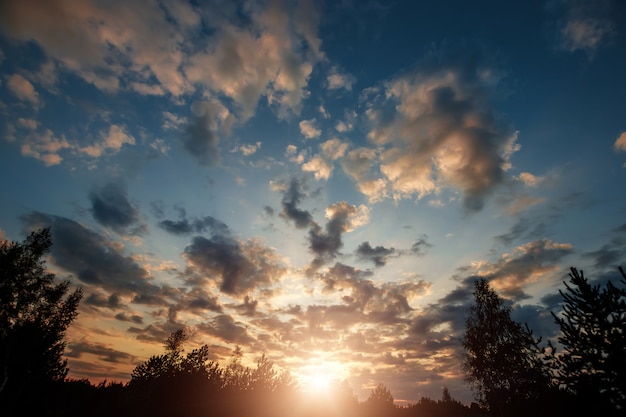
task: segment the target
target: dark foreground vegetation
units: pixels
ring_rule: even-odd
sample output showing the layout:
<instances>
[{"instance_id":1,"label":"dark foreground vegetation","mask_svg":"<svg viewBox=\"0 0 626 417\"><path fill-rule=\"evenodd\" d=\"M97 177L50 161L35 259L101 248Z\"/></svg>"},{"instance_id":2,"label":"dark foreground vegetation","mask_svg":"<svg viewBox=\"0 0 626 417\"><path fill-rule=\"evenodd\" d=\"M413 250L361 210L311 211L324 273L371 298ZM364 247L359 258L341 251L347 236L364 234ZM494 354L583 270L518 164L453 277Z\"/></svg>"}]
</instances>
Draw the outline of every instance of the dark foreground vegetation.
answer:
<instances>
[{"instance_id":1,"label":"dark foreground vegetation","mask_svg":"<svg viewBox=\"0 0 626 417\"><path fill-rule=\"evenodd\" d=\"M463 341L467 381L473 387L477 402L467 406L453 399L445 387L439 400L423 398L415 404L402 408L394 406L392 393L382 383L372 390L367 400L359 402L347 383L338 382L325 393L309 394L302 392L289 374L276 372L272 363L263 355L252 369L241 364L241 352L237 349L227 366L222 366L211 360L208 345L185 353L186 331L173 332L165 342L163 354L154 356L134 369L129 383L105 382L95 386L87 380L67 379L67 363L63 358L65 332L75 317L82 294L80 290L69 293L69 282L56 282L54 275L46 272L44 259L52 243L49 228L32 233L24 242L0 242L0 410L0 416L166 416L291 417L344 416L348 417L547 416L555 417L576 415L623 416L626 410L626 275L620 267L619 287L610 281L603 285L591 285L581 271L572 268L569 281L562 292L562 311L552 314L561 331L556 343L541 344L528 327L511 320L511 310L483 278L476 279L474 290L475 302L468 313Z\"/></svg>"}]
</instances>

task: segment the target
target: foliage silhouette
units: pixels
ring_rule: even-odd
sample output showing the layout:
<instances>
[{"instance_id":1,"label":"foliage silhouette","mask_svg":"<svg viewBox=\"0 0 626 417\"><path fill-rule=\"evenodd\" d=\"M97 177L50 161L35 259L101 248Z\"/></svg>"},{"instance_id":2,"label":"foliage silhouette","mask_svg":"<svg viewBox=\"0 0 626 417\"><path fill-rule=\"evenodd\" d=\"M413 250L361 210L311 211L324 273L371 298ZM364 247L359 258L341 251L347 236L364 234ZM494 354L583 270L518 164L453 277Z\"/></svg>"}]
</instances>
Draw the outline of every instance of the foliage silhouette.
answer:
<instances>
[{"instance_id":1,"label":"foliage silhouette","mask_svg":"<svg viewBox=\"0 0 626 417\"><path fill-rule=\"evenodd\" d=\"M134 368L129 383L105 382L93 386L89 380L67 380L67 362L62 358L65 332L75 317L82 293L79 289L69 294L69 282L56 283L54 274L46 272L44 256L50 249L51 237L49 228L32 233L23 243L2 242L0 249L0 323L1 327L0 350L0 404L3 415L39 414L44 415L110 417L206 416L253 417L434 417L550 415L554 417L590 412L611 416L622 415L626 405L626 273L620 268L622 288L609 281L604 287L590 284L581 272L571 267L570 280L561 292L563 312L552 314L561 331L558 341L560 352L550 343L543 349L529 328L511 320L511 310L484 279L476 280L474 292L475 304L470 307L462 342L465 351L464 368L480 404L474 403L469 407L453 399L448 388L444 387L440 401L424 397L416 403L403 407L395 406L393 395L383 383L378 384L365 401L359 402L347 382L334 381L328 393L315 396L303 392L289 373L277 371L269 358L263 353L253 368L243 366L243 351L237 345L229 363L223 367L213 360L208 344L185 353L184 347L190 338L186 330L175 331L165 341L163 354L153 356Z\"/></svg>"},{"instance_id":2,"label":"foliage silhouette","mask_svg":"<svg viewBox=\"0 0 626 417\"><path fill-rule=\"evenodd\" d=\"M626 410L626 275L620 267L622 287L617 287L609 280L604 287L591 284L584 276L583 272L571 267L569 284L565 282L566 291L559 291L564 301L562 314L552 313L556 323L560 326L561 334L558 340L564 351L558 355L555 350L552 363L559 383L578 399L585 399L579 405L587 407L592 406L593 411L605 413L618 409Z\"/></svg>"},{"instance_id":3,"label":"foliage silhouette","mask_svg":"<svg viewBox=\"0 0 626 417\"><path fill-rule=\"evenodd\" d=\"M526 414L530 405L537 402L545 393L554 389L548 370L543 363L543 349L539 347L540 340L535 339L528 326L522 326L510 318L511 310L490 286L486 280L481 278L475 282L474 296L475 304L471 306L466 322L466 329L462 342L465 352L464 367L467 379L474 389L480 403L488 407L492 414L496 416L518 413L522 415Z\"/></svg>"},{"instance_id":4,"label":"foliage silhouette","mask_svg":"<svg viewBox=\"0 0 626 417\"><path fill-rule=\"evenodd\" d=\"M50 250L52 239L50 229L46 228L31 233L22 243L4 241L0 243L0 334L0 408L10 414L13 409L25 413L25 407L33 408L42 403L41 398L50 388L51 382L64 380L68 372L67 361L62 357L65 346L64 336L67 329L77 315L77 309L82 296L82 290L78 289L70 293L70 285L69 281L56 282L55 275L46 270L45 257Z\"/></svg>"}]
</instances>

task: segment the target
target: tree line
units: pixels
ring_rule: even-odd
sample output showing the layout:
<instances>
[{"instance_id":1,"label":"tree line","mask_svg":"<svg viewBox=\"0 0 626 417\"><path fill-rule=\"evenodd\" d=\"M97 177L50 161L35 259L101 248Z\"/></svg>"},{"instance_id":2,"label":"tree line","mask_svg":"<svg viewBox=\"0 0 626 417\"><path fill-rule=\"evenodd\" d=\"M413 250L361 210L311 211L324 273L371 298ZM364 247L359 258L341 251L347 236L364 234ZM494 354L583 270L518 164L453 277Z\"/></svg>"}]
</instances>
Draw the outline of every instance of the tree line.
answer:
<instances>
[{"instance_id":1,"label":"tree line","mask_svg":"<svg viewBox=\"0 0 626 417\"><path fill-rule=\"evenodd\" d=\"M562 311L551 314L561 333L555 344L535 338L529 327L511 319L511 308L483 278L477 279L474 288L474 302L468 311L463 339L465 377L474 390L476 402L467 406L453 399L445 386L440 400L425 398L404 408L395 406L393 396L383 383L376 386L365 401L359 401L346 381L335 381L324 396L305 395L290 373L278 372L266 355L261 355L254 368L243 366L241 349L236 348L229 363L223 366L212 360L208 344L186 352L185 345L189 336L184 329L173 332L164 342L164 351L137 365L128 383L106 382L95 385L85 379L68 379L67 361L63 358L65 332L76 316L82 293L81 289L70 291L70 282L59 282L45 269L45 258L52 244L50 228L31 233L23 242L0 242L0 411L5 416L37 415L48 416L185 416L274 417L361 416L370 417L519 416L532 414L562 416L594 411L606 416L623 415L626 404L626 274L619 268L622 277L617 286L610 281L603 286L590 284L581 271L572 268L562 296Z\"/></svg>"}]
</instances>

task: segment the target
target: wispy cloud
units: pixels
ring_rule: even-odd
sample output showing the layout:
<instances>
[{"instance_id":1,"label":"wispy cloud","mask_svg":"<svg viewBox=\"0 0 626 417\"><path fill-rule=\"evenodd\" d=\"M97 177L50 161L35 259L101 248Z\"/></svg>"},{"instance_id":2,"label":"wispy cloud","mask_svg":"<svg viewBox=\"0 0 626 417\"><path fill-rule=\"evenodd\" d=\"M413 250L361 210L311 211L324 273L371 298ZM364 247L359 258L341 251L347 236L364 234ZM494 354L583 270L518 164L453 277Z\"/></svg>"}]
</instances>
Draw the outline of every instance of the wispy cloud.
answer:
<instances>
[{"instance_id":1,"label":"wispy cloud","mask_svg":"<svg viewBox=\"0 0 626 417\"><path fill-rule=\"evenodd\" d=\"M612 18L613 1L590 1L569 0L558 3L560 10L556 13L563 13L557 24L557 48L569 52L581 51L585 53L589 60L593 59L598 50L611 42L617 33L617 29Z\"/></svg>"}]
</instances>

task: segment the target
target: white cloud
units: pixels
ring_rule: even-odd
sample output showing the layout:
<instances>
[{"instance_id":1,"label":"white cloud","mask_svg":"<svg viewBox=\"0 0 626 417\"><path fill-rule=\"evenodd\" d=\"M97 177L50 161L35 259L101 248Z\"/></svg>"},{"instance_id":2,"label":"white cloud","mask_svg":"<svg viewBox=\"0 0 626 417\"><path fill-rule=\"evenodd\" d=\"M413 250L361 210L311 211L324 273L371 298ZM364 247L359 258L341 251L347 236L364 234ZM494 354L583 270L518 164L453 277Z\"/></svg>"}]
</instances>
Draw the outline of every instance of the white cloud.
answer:
<instances>
[{"instance_id":1,"label":"white cloud","mask_svg":"<svg viewBox=\"0 0 626 417\"><path fill-rule=\"evenodd\" d=\"M333 169L332 163L326 160L319 155L315 156L310 160L302 165L302 170L306 172L313 172L316 180L328 180Z\"/></svg>"},{"instance_id":2,"label":"white cloud","mask_svg":"<svg viewBox=\"0 0 626 417\"><path fill-rule=\"evenodd\" d=\"M249 156L254 154L261 146L261 142L257 142L254 144L246 144L239 146L239 147L235 149L240 152L245 156Z\"/></svg>"},{"instance_id":3,"label":"white cloud","mask_svg":"<svg viewBox=\"0 0 626 417\"><path fill-rule=\"evenodd\" d=\"M520 181L527 187L534 187L538 185L543 181L543 177L538 177L530 173L526 172L522 172L516 177L515 178Z\"/></svg>"},{"instance_id":4,"label":"white cloud","mask_svg":"<svg viewBox=\"0 0 626 417\"><path fill-rule=\"evenodd\" d=\"M335 160L343 157L345 154L349 146L349 144L342 141L336 138L333 138L321 144L320 147L325 158L332 160Z\"/></svg>"},{"instance_id":5,"label":"white cloud","mask_svg":"<svg viewBox=\"0 0 626 417\"><path fill-rule=\"evenodd\" d=\"M329 119L330 117L330 115L326 109L323 104L319 104L321 105L318 108L318 110L324 119Z\"/></svg>"},{"instance_id":6,"label":"white cloud","mask_svg":"<svg viewBox=\"0 0 626 417\"><path fill-rule=\"evenodd\" d=\"M376 167L378 163L378 153L373 149L362 147L350 151L341 161L341 165L345 173L355 181L359 191L367 197L370 203L380 201L387 197L387 192L388 184L386 180L380 177L380 174L376 172Z\"/></svg>"},{"instance_id":7,"label":"white cloud","mask_svg":"<svg viewBox=\"0 0 626 417\"><path fill-rule=\"evenodd\" d=\"M347 143L341 142L338 138L334 138L320 144L321 154L313 157L306 163L302 164L302 170L306 172L313 172L316 179L319 180L328 180L334 168L333 161L344 156L349 146Z\"/></svg>"},{"instance_id":8,"label":"white cloud","mask_svg":"<svg viewBox=\"0 0 626 417\"><path fill-rule=\"evenodd\" d=\"M96 0L43 2L38 0L5 3L0 21L6 34L19 41L37 43L53 64L47 70L71 72L100 89L110 92L126 89L145 95L169 94L177 100L200 87L206 90L205 96L224 95L233 101L240 121L245 121L252 115L260 98L265 97L281 117L299 113L302 100L308 96L307 84L314 65L324 57L317 31L320 18L313 1L302 1L294 8L281 3L247 3L245 10L248 24L243 25L236 7L220 7L219 13L213 13L212 5L206 5L207 10L194 8L186 2L141 2L114 0L104 3ZM191 53L187 39L203 36L204 49ZM48 71L47 79L58 78Z\"/></svg>"},{"instance_id":9,"label":"white cloud","mask_svg":"<svg viewBox=\"0 0 626 417\"><path fill-rule=\"evenodd\" d=\"M34 133L27 138L21 146L21 151L22 155L32 157L41 161L47 166L59 165L63 159L59 153L60 151L73 148L73 147L64 136L58 137L49 129L42 133Z\"/></svg>"},{"instance_id":10,"label":"white cloud","mask_svg":"<svg viewBox=\"0 0 626 417\"><path fill-rule=\"evenodd\" d=\"M292 14L279 3L271 3L263 10L251 6L252 13L250 17L251 25L244 29L229 23L220 25L216 37L209 42L206 49L191 56L184 68L185 73L190 81L227 96L234 100L240 110L239 115L242 121L247 120L254 112L260 98L265 97L270 105L277 109L279 117L285 118L292 114L299 114L302 101L309 94L306 88L314 65L323 56L319 50L321 42L315 33L317 26L317 18L312 4L305 3L309 13L302 14L300 6ZM301 47L300 39L306 40L306 44L310 47L311 54L304 54Z\"/></svg>"},{"instance_id":11,"label":"white cloud","mask_svg":"<svg viewBox=\"0 0 626 417\"><path fill-rule=\"evenodd\" d=\"M327 85L329 90L336 90L343 89L351 91L354 83L356 82L356 78L352 75L347 73L343 73L339 71L336 67L333 67L327 77Z\"/></svg>"},{"instance_id":12,"label":"white cloud","mask_svg":"<svg viewBox=\"0 0 626 417\"><path fill-rule=\"evenodd\" d=\"M303 120L299 122L299 126L301 134L307 139L313 139L321 135L321 130L317 126L316 119L311 119L309 120Z\"/></svg>"},{"instance_id":13,"label":"white cloud","mask_svg":"<svg viewBox=\"0 0 626 417\"><path fill-rule=\"evenodd\" d=\"M626 132L622 132L618 138L616 140L614 144L614 149L617 151L626 151Z\"/></svg>"},{"instance_id":14,"label":"white cloud","mask_svg":"<svg viewBox=\"0 0 626 417\"><path fill-rule=\"evenodd\" d=\"M344 215L347 217L347 221L343 224L344 232L349 232L361 226L368 224L370 219L368 207L362 204L357 206L355 205L351 205L344 201L330 205L326 210L324 216L328 219L332 219L338 215Z\"/></svg>"},{"instance_id":15,"label":"white cloud","mask_svg":"<svg viewBox=\"0 0 626 417\"><path fill-rule=\"evenodd\" d=\"M162 127L169 130L174 129L178 129L182 126L188 124L188 118L184 117L174 114L166 110L163 114L163 122Z\"/></svg>"},{"instance_id":16,"label":"white cloud","mask_svg":"<svg viewBox=\"0 0 626 417\"><path fill-rule=\"evenodd\" d=\"M105 152L110 151L113 153L119 152L123 145L127 144L131 145L135 145L135 139L125 131L124 127L114 124L109 127L108 132L101 132L101 141L85 147L80 148L80 153L81 152L95 158L101 157Z\"/></svg>"},{"instance_id":17,"label":"white cloud","mask_svg":"<svg viewBox=\"0 0 626 417\"><path fill-rule=\"evenodd\" d=\"M293 145L294 144L289 144L286 148L285 153L286 155L291 156L295 155L297 152L297 146Z\"/></svg>"},{"instance_id":18,"label":"white cloud","mask_svg":"<svg viewBox=\"0 0 626 417\"><path fill-rule=\"evenodd\" d=\"M368 138L377 145L387 148L380 156L380 170L388 182L393 199L407 198L415 195L419 199L448 187L462 190L465 209L471 211L478 210L483 206L485 197L504 179L504 173L511 167L509 159L519 149L517 134L501 121L492 108L489 99L490 91L498 75L488 68L477 66L472 68L455 65L439 65L437 70L430 68L401 76L386 84L384 94L377 95L375 90L371 91L373 104L367 109L366 114L371 126Z\"/></svg>"},{"instance_id":19,"label":"white cloud","mask_svg":"<svg viewBox=\"0 0 626 417\"><path fill-rule=\"evenodd\" d=\"M7 85L11 92L20 100L29 102L35 107L39 107L40 103L41 104L39 95L31 82L22 76L18 74L14 74L8 78Z\"/></svg>"}]
</instances>

